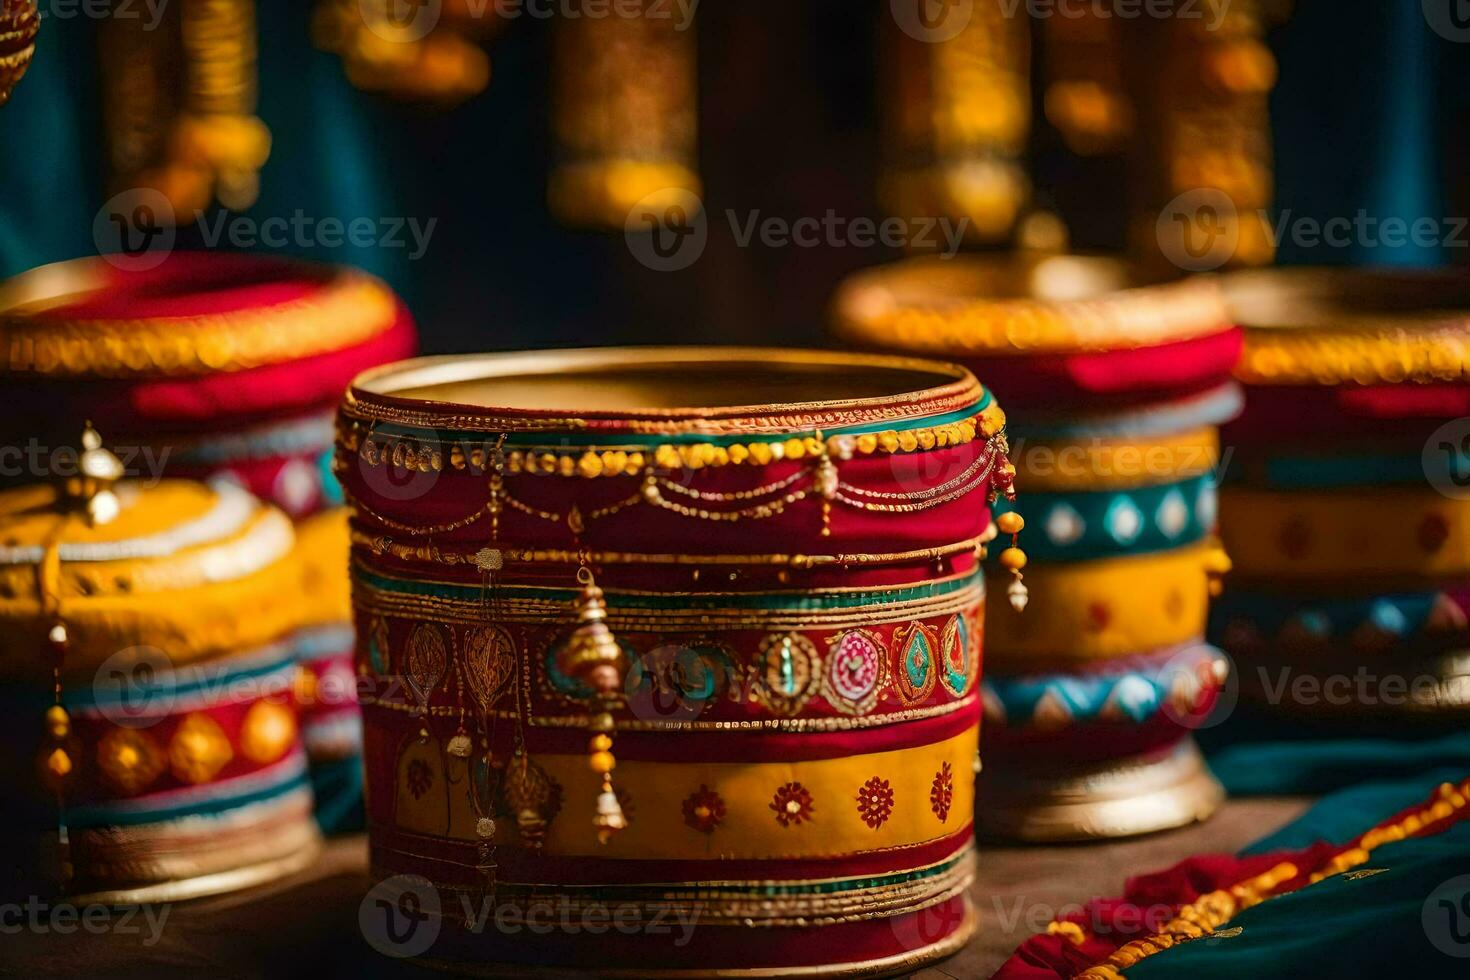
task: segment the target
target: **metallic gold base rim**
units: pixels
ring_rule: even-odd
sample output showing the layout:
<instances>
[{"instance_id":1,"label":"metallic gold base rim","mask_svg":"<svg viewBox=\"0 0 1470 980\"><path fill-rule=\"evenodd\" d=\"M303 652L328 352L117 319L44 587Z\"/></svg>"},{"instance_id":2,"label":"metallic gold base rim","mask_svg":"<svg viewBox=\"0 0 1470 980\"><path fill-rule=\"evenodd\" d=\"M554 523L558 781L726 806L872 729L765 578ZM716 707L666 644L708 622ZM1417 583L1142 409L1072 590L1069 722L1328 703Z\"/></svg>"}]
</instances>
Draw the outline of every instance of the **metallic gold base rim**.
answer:
<instances>
[{"instance_id":1,"label":"metallic gold base rim","mask_svg":"<svg viewBox=\"0 0 1470 980\"><path fill-rule=\"evenodd\" d=\"M286 877L303 870L316 861L323 849L323 840L314 830L309 840L295 851L283 856L230 870L132 888L101 891L67 898L75 905L95 904L121 906L173 902L233 892Z\"/></svg>"},{"instance_id":2,"label":"metallic gold base rim","mask_svg":"<svg viewBox=\"0 0 1470 980\"><path fill-rule=\"evenodd\" d=\"M748 980L767 978L797 978L801 980L856 980L903 976L958 952L975 934L979 920L969 894L963 894L964 919L956 930L938 942L914 951L862 962L801 967L709 968L665 970L640 968L635 970L594 970L590 975L605 978L647 978L651 980L713 980L717 978L744 978ZM413 963L442 971L490 978L513 977L533 977L549 980L559 977L582 978L590 976L586 969L507 966L416 958Z\"/></svg>"},{"instance_id":3,"label":"metallic gold base rim","mask_svg":"<svg viewBox=\"0 0 1470 980\"><path fill-rule=\"evenodd\" d=\"M1032 842L1081 841L1136 836L1185 826L1209 818L1224 800L1224 789L1209 771L1192 738L1183 741L1163 757L1134 757L1072 770L1059 777L1036 777L990 766L981 774L977 788L977 828L982 835Z\"/></svg>"}]
</instances>

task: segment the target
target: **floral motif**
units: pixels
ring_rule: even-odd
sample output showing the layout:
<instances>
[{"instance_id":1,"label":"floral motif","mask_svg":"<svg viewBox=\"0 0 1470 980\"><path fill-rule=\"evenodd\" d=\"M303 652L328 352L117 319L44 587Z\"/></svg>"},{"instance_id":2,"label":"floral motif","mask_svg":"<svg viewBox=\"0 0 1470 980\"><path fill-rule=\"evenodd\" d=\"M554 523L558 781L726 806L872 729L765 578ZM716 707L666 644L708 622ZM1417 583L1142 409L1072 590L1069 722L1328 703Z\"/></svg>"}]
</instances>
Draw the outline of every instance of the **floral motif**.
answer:
<instances>
[{"instance_id":1,"label":"floral motif","mask_svg":"<svg viewBox=\"0 0 1470 980\"><path fill-rule=\"evenodd\" d=\"M946 822L953 800L954 783L952 765L946 761L935 776L931 786L930 797L931 809L941 822Z\"/></svg>"},{"instance_id":2,"label":"floral motif","mask_svg":"<svg viewBox=\"0 0 1470 980\"><path fill-rule=\"evenodd\" d=\"M684 821L690 828L709 835L723 822L726 814L725 803L718 793L701 784L698 790L684 800L682 806Z\"/></svg>"},{"instance_id":3,"label":"floral motif","mask_svg":"<svg viewBox=\"0 0 1470 980\"><path fill-rule=\"evenodd\" d=\"M886 822L892 812L894 803L894 795L889 781L876 776L869 779L860 789L857 795L857 808L861 817L870 828L876 829Z\"/></svg>"},{"instance_id":4,"label":"floral motif","mask_svg":"<svg viewBox=\"0 0 1470 980\"><path fill-rule=\"evenodd\" d=\"M801 783L791 782L784 785L777 790L769 806L775 813L775 819L783 827L798 825L811 820L813 801L810 793Z\"/></svg>"},{"instance_id":5,"label":"floral motif","mask_svg":"<svg viewBox=\"0 0 1470 980\"><path fill-rule=\"evenodd\" d=\"M856 715L866 714L876 703L884 676L886 652L881 636L870 631L853 629L840 635L830 644L823 684L823 694L831 705L844 713Z\"/></svg>"},{"instance_id":6,"label":"floral motif","mask_svg":"<svg viewBox=\"0 0 1470 980\"><path fill-rule=\"evenodd\" d=\"M426 792L431 788L433 781L432 771L424 760L415 758L408 765L406 776L407 787L415 799L421 799Z\"/></svg>"}]
</instances>

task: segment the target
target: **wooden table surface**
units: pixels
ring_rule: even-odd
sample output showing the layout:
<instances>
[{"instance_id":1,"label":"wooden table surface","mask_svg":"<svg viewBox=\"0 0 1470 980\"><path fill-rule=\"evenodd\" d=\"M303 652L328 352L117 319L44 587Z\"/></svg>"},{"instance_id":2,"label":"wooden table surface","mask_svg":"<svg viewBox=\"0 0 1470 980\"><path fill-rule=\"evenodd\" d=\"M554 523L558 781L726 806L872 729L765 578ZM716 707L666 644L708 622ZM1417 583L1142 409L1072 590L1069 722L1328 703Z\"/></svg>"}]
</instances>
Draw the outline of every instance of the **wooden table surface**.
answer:
<instances>
[{"instance_id":1,"label":"wooden table surface","mask_svg":"<svg viewBox=\"0 0 1470 980\"><path fill-rule=\"evenodd\" d=\"M332 840L313 869L270 887L172 906L156 932L138 915L126 930L55 932L11 928L14 912L0 917L0 977L99 977L312 978L380 976L443 976L377 955L363 939L357 922L360 902L368 887L366 840L361 835ZM924 980L968 980L989 975L1023 939L1045 925L1058 908L1096 896L1116 894L1127 875L1163 868L1188 855L1210 851L1233 851L1296 817L1310 801L1299 798L1233 800L1208 823L1177 831L1112 843L1039 847L987 845L982 850L974 892L980 917L980 933L962 952L915 975Z\"/></svg>"}]
</instances>

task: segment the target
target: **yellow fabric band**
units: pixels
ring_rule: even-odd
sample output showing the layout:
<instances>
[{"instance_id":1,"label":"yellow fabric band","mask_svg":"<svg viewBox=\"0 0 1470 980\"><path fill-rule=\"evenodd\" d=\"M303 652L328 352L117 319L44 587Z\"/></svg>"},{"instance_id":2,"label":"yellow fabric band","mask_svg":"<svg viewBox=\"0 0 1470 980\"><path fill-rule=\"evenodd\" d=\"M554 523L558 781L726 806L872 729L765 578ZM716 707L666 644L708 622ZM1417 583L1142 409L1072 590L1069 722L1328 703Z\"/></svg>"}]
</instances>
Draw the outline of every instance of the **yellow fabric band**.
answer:
<instances>
[{"instance_id":1,"label":"yellow fabric band","mask_svg":"<svg viewBox=\"0 0 1470 980\"><path fill-rule=\"evenodd\" d=\"M1031 671L1049 665L1106 659L1162 649L1202 637L1205 628L1212 577L1228 569L1228 563L1218 546L1209 542L1186 548L1140 556L1026 568L1025 577L1031 596L1024 613L1018 614L1005 602L991 603L987 609L986 670L1005 672ZM1008 577L1002 572L987 584L993 595L1004 596Z\"/></svg>"},{"instance_id":2,"label":"yellow fabric band","mask_svg":"<svg viewBox=\"0 0 1470 980\"><path fill-rule=\"evenodd\" d=\"M1011 459L1017 470L1017 485L1025 492L1086 492L1139 487L1174 482L1208 473L1215 467L1219 457L1219 437L1215 427L1206 427L1189 432L1148 439L1011 440Z\"/></svg>"},{"instance_id":3,"label":"yellow fabric band","mask_svg":"<svg viewBox=\"0 0 1470 980\"><path fill-rule=\"evenodd\" d=\"M347 508L337 508L309 517L298 524L296 531L304 578L303 590L309 600L305 625L313 626L352 621L352 612L348 558L350 550L350 537Z\"/></svg>"},{"instance_id":4,"label":"yellow fabric band","mask_svg":"<svg viewBox=\"0 0 1470 980\"><path fill-rule=\"evenodd\" d=\"M784 859L836 857L924 843L954 835L972 820L974 797L973 763L978 745L978 728L944 741L914 748L822 760L721 763L619 761L614 777L630 825L604 845L598 843L590 819L599 785L584 755L536 755L532 760L563 789L562 807L548 829L544 848L547 855L639 859ZM413 735L402 744L397 764L395 825L401 830L468 841L478 841L466 761L449 756L438 739ZM519 845L515 819L496 820L496 845Z\"/></svg>"},{"instance_id":5,"label":"yellow fabric band","mask_svg":"<svg viewBox=\"0 0 1470 980\"><path fill-rule=\"evenodd\" d=\"M234 651L262 647L299 628L313 600L301 590L299 557L293 554L258 572L239 579L183 590L137 595L120 594L64 600L60 609L69 634L64 670L65 682L90 684L98 667L114 654L142 645L159 649L177 666ZM43 617L41 603L32 596L0 599L0 681L49 677L49 661L42 655L52 620Z\"/></svg>"},{"instance_id":6,"label":"yellow fabric band","mask_svg":"<svg viewBox=\"0 0 1470 980\"><path fill-rule=\"evenodd\" d=\"M1221 525L1225 543L1240 577L1282 577L1318 579L1371 578L1376 588L1397 577L1409 580L1452 578L1470 574L1470 502L1450 498L1427 486L1421 487L1302 492L1227 487L1221 494Z\"/></svg>"}]
</instances>

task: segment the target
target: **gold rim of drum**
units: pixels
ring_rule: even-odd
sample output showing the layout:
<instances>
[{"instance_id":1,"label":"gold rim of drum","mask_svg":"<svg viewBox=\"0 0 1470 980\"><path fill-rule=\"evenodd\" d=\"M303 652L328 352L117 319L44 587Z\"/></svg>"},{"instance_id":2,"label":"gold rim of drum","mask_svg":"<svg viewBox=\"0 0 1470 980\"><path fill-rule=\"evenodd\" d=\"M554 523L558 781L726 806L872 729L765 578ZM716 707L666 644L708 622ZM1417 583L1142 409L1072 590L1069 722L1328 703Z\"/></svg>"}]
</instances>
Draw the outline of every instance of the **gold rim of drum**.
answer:
<instances>
[{"instance_id":1,"label":"gold rim of drum","mask_svg":"<svg viewBox=\"0 0 1470 980\"><path fill-rule=\"evenodd\" d=\"M968 370L955 364L905 357L810 350L734 347L629 347L572 349L466 356L424 357L387 365L359 375L345 396L344 411L348 416L403 425L485 430L587 429L589 420L609 423L626 422L627 429L657 433L772 433L920 418L968 407L980 400L985 390ZM544 396L494 401L493 386L500 381L510 390L527 383L579 387L584 391L605 391L621 379L650 387L662 381L669 389L691 388L690 372L729 383L745 378L769 395L782 386L796 392L803 381L820 383L833 393L845 384L857 390L856 372L868 372L867 391L850 396L710 399L708 404L680 404L667 398L611 400L585 396L580 403L561 394L549 402ZM486 397L452 397L449 393L467 386L486 388Z\"/></svg>"},{"instance_id":2,"label":"gold rim of drum","mask_svg":"<svg viewBox=\"0 0 1470 980\"><path fill-rule=\"evenodd\" d=\"M1214 277L1196 277L1176 282L1153 284L1137 279L1124 262L1106 256L1017 254L997 257L916 258L856 273L839 286L832 305L837 332L850 342L927 354L959 356L1007 356L1129 349L1183 341L1221 332L1229 326L1223 295Z\"/></svg>"},{"instance_id":3,"label":"gold rim of drum","mask_svg":"<svg viewBox=\"0 0 1470 980\"><path fill-rule=\"evenodd\" d=\"M1243 382L1261 385L1314 385L1458 382L1470 377L1470 276L1449 270L1418 270L1306 268L1235 273L1221 280L1232 317L1244 327L1245 351L1235 374Z\"/></svg>"}]
</instances>

